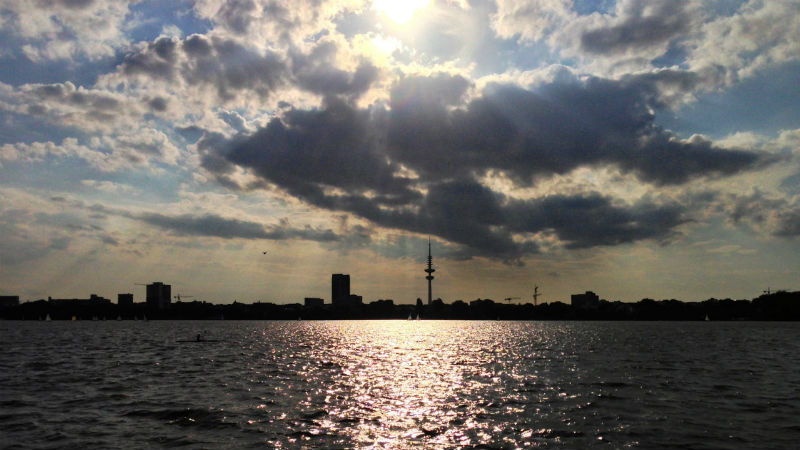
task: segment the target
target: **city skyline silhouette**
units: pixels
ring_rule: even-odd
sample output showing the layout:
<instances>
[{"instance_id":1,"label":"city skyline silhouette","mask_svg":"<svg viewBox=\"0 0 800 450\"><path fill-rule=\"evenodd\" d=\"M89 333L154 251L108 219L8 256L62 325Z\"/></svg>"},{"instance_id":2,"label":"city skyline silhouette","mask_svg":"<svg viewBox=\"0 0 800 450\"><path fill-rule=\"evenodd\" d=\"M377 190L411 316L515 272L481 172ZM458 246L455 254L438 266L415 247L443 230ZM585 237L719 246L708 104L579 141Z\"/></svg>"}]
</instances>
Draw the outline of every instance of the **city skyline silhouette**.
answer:
<instances>
[{"instance_id":1,"label":"city skyline silhouette","mask_svg":"<svg viewBox=\"0 0 800 450\"><path fill-rule=\"evenodd\" d=\"M567 300L572 294L592 290L612 299L636 303L642 298L752 298L767 288L792 290L799 271L800 163L800 119L796 13L794 2L549 2L517 8L505 1L433 2L360 2L312 7L286 4L279 21L263 0L247 2L189 2L161 8L147 2L17 2L5 5L0 77L0 291L26 299L96 295L112 298L121 291L144 295L134 283L162 280L181 294L226 303L268 298L280 303L328 296L330 274L359 274L351 288L365 299L427 300L427 281L418 274L429 239L437 263L433 298L529 298L538 284L548 298Z\"/></svg>"}]
</instances>

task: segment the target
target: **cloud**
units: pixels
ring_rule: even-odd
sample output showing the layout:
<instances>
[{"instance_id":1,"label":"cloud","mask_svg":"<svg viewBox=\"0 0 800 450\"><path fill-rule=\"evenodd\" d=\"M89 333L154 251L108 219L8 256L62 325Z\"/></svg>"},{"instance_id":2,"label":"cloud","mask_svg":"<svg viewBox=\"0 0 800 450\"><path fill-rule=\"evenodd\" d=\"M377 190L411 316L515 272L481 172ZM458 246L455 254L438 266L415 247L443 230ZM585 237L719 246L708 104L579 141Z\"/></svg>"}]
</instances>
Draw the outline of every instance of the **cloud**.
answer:
<instances>
[{"instance_id":1,"label":"cloud","mask_svg":"<svg viewBox=\"0 0 800 450\"><path fill-rule=\"evenodd\" d=\"M105 136L92 139L92 146L96 148L107 148L115 157L124 159L134 164L142 164L152 161L158 161L172 165L176 165L180 156L180 151L172 142L170 138L161 131L151 128L144 127L133 133L123 133L112 136Z\"/></svg>"},{"instance_id":2,"label":"cloud","mask_svg":"<svg viewBox=\"0 0 800 450\"><path fill-rule=\"evenodd\" d=\"M0 264L7 266L14 266L37 260L79 247L87 241L101 242L106 233L96 221L83 212L69 207L74 201L70 198L55 196L49 199L40 198L35 192L5 187L0 190L0 229Z\"/></svg>"},{"instance_id":3,"label":"cloud","mask_svg":"<svg viewBox=\"0 0 800 450\"><path fill-rule=\"evenodd\" d=\"M568 249L618 244L644 239L669 240L687 219L685 210L673 204L642 201L627 206L595 193L518 200L494 191L476 181L490 170L505 174L518 186L533 186L539 180L587 166L612 166L654 185L680 185L700 177L722 177L758 167L772 160L763 154L740 150L722 150L701 137L682 141L654 124L653 108L662 104L658 94L660 84L678 86L686 80L667 72L661 76L633 77L618 81L593 78L583 82L573 81L548 84L533 92L513 85L491 85L477 95L471 95L471 84L462 77L438 74L428 77L409 77L395 84L388 109L373 105L363 110L343 101L328 101L321 109L289 110L252 135L231 139L208 133L198 144L203 168L230 186L235 186L229 176L241 167L305 202L325 209L349 212L384 227L433 234L470 248L478 254L512 261L537 250L535 239L518 236L553 232Z\"/></svg>"},{"instance_id":4,"label":"cloud","mask_svg":"<svg viewBox=\"0 0 800 450\"><path fill-rule=\"evenodd\" d=\"M532 91L511 85L489 85L483 93L458 109L448 108L447 89L420 90L419 95L404 96L402 102L394 100L388 124L387 148L390 155L427 178L457 176L493 169L503 171L522 184L527 184L540 177L566 173L580 166L615 165L645 181L657 184L679 184L700 176L732 174L756 166L762 157L752 152L718 149L707 141L682 141L656 125L653 108L660 107L659 86L668 74L658 76L633 77L620 81L592 78L584 82L553 83ZM450 84L463 87L463 80L455 77ZM430 83L431 79L420 79L423 84Z\"/></svg>"},{"instance_id":5,"label":"cloud","mask_svg":"<svg viewBox=\"0 0 800 450\"><path fill-rule=\"evenodd\" d=\"M492 15L492 27L499 36L505 38L511 38L518 35L522 40L536 41L542 39L556 28L563 25L566 21L575 16L571 8L571 0L497 0L497 12Z\"/></svg>"},{"instance_id":6,"label":"cloud","mask_svg":"<svg viewBox=\"0 0 800 450\"><path fill-rule=\"evenodd\" d=\"M677 235L676 227L688 221L686 208L675 203L660 204L646 200L641 200L631 205L616 204L608 197L593 192L576 196L555 195L533 200L512 202L507 208L515 214L509 225L515 231L533 232L553 231L568 248L584 248L625 244L645 239L653 239L666 242Z\"/></svg>"},{"instance_id":7,"label":"cloud","mask_svg":"<svg viewBox=\"0 0 800 450\"><path fill-rule=\"evenodd\" d=\"M144 222L151 225L164 229L181 236L197 236L216 237L226 239L263 239L274 240L297 239L324 242L336 241L340 238L331 229L320 229L307 226L303 228L293 228L284 223L273 226L268 226L255 222L226 218L213 214L193 215L189 214L175 215L167 215L159 213L146 212L142 213L121 213L126 217Z\"/></svg>"},{"instance_id":8,"label":"cloud","mask_svg":"<svg viewBox=\"0 0 800 450\"><path fill-rule=\"evenodd\" d=\"M497 12L492 16L492 26L499 37L506 38L516 37L523 43L537 43L547 45L551 51L571 60L583 71L607 76L651 70L656 60L670 53L683 50L684 41L696 33L703 17L701 3L681 0L668 0L656 2L644 2L632 0L618 0L608 12L601 7L590 14L578 14L580 6L566 0L499 0Z\"/></svg>"},{"instance_id":9,"label":"cloud","mask_svg":"<svg viewBox=\"0 0 800 450\"><path fill-rule=\"evenodd\" d=\"M28 58L36 63L42 60L63 60L78 57L85 57L91 60L113 56L117 50L127 45L128 40L124 33L125 29L124 22L129 12L130 0L109 0L101 1L79 0L48 0L44 1L6 0L0 9L0 27L14 38L8 40Z\"/></svg>"},{"instance_id":10,"label":"cloud","mask_svg":"<svg viewBox=\"0 0 800 450\"><path fill-rule=\"evenodd\" d=\"M135 52L128 54L118 69L121 76L131 82L136 82L144 86L153 81L164 83L167 87L178 88L182 86L199 87L197 94L210 87L218 99L224 101L234 101L242 91L257 94L261 99L268 98L284 81L286 67L282 57L273 51L262 51L249 47L230 39L193 34L182 40L174 37L162 37ZM117 79L113 77L104 80L104 84L112 85Z\"/></svg>"},{"instance_id":11,"label":"cloud","mask_svg":"<svg viewBox=\"0 0 800 450\"><path fill-rule=\"evenodd\" d=\"M601 9L585 15L578 14L579 4L564 0L499 0L496 13L492 17L492 26L499 37L544 44L563 58L573 58L579 70L597 75L615 76L651 70L655 67L684 67L696 74L702 82L696 88L708 90L731 86L762 71L800 59L800 50L796 44L800 36L800 6L797 2L749 0L734 6L696 0L668 0L656 2L644 2L636 0L618 0L608 12Z\"/></svg>"},{"instance_id":12,"label":"cloud","mask_svg":"<svg viewBox=\"0 0 800 450\"><path fill-rule=\"evenodd\" d=\"M131 126L132 121L140 119L144 111L140 102L123 94L102 89L76 87L70 80L63 83L41 84L25 84L6 95L8 102L3 106L15 112L43 118L52 123L69 126L88 131L107 131Z\"/></svg>"},{"instance_id":13,"label":"cloud","mask_svg":"<svg viewBox=\"0 0 800 450\"><path fill-rule=\"evenodd\" d=\"M800 203L786 198L769 196L758 189L749 194L743 195L730 194L723 201L723 208L727 213L731 224L747 224L757 229L762 228L774 236L787 237L793 237L800 236Z\"/></svg>"},{"instance_id":14,"label":"cloud","mask_svg":"<svg viewBox=\"0 0 800 450\"><path fill-rule=\"evenodd\" d=\"M654 3L631 1L618 1L616 17L603 16L599 24L591 25L581 33L579 38L581 50L590 54L604 55L646 51L652 54L654 49L662 48L654 54L660 55L672 40L682 36L692 29L692 16L689 5L686 1L676 0L667 0Z\"/></svg>"},{"instance_id":15,"label":"cloud","mask_svg":"<svg viewBox=\"0 0 800 450\"><path fill-rule=\"evenodd\" d=\"M76 138L67 138L60 142L41 142L6 144L0 145L0 160L17 161L28 164L42 161L49 157L58 158L76 158L84 161L93 168L103 172L114 172L155 162L159 162L176 165L179 155L179 150L171 142L168 137L159 131L147 128L142 128L134 132L112 136L94 137L90 139L88 145L81 143Z\"/></svg>"},{"instance_id":16,"label":"cloud","mask_svg":"<svg viewBox=\"0 0 800 450\"><path fill-rule=\"evenodd\" d=\"M139 190L131 185L118 183L106 180L93 180L87 179L80 181L82 185L95 189L102 192L119 195L125 195L130 196L139 194ZM51 198L52 201L57 201L57 198Z\"/></svg>"},{"instance_id":17,"label":"cloud","mask_svg":"<svg viewBox=\"0 0 800 450\"><path fill-rule=\"evenodd\" d=\"M116 73L102 77L98 85L110 90L119 84L126 86L135 94L147 93L144 100L153 111L188 115L196 113L197 107L214 109L226 105L237 108L259 110L271 101L278 102L278 96L297 95L293 90L323 97L337 96L350 101L357 100L375 84L380 75L379 69L367 59L351 60L343 54L341 41L323 39L304 50L294 47L288 52L266 49L215 34L209 35L192 34L185 39L162 37L126 55ZM173 96L177 101L168 101Z\"/></svg>"},{"instance_id":18,"label":"cloud","mask_svg":"<svg viewBox=\"0 0 800 450\"><path fill-rule=\"evenodd\" d=\"M0 241L0 264L7 266L12 266L45 257L54 251L66 249L72 240L69 236L62 234L59 230L49 233L41 233L35 217L29 211L4 209L0 223L0 232L4 236Z\"/></svg>"},{"instance_id":19,"label":"cloud","mask_svg":"<svg viewBox=\"0 0 800 450\"><path fill-rule=\"evenodd\" d=\"M304 37L316 35L324 30L334 29L331 19L344 13L357 11L366 6L364 0L199 0L194 3L195 14L200 18L209 20L214 23L215 30L222 35L255 43L281 43L285 44L301 41Z\"/></svg>"},{"instance_id":20,"label":"cloud","mask_svg":"<svg viewBox=\"0 0 800 450\"><path fill-rule=\"evenodd\" d=\"M380 136L371 129L373 119L369 110L359 110L342 102L333 100L323 110L290 110L281 119L275 118L251 137L232 143L225 142L221 136L207 135L198 145L203 167L213 173L222 175L229 174L234 170L233 164L252 169L263 178L281 186L297 196L325 200L324 187L334 187L354 192L374 191L377 195L376 202L389 204L399 202L405 203L420 196L409 188L409 181L394 175L398 168L378 152ZM220 146L235 146L228 154L221 154L217 151ZM262 145L269 142L267 150Z\"/></svg>"},{"instance_id":21,"label":"cloud","mask_svg":"<svg viewBox=\"0 0 800 450\"><path fill-rule=\"evenodd\" d=\"M378 77L379 71L370 61L362 60L354 71L350 72L337 68L336 58L338 50L337 44L332 41L323 41L317 45L307 54L294 53L290 55L292 64L291 69L296 85L309 92L324 96L340 95L352 99L356 99L369 89Z\"/></svg>"},{"instance_id":22,"label":"cloud","mask_svg":"<svg viewBox=\"0 0 800 450\"><path fill-rule=\"evenodd\" d=\"M752 0L743 3L735 13L728 16L718 17L705 23L695 38L686 43L690 51L687 57L687 65L694 71L700 74L714 86L730 86L744 78L750 77L766 69L794 61L800 60L800 49L797 44L800 39L800 4L792 1L761 1Z\"/></svg>"}]
</instances>

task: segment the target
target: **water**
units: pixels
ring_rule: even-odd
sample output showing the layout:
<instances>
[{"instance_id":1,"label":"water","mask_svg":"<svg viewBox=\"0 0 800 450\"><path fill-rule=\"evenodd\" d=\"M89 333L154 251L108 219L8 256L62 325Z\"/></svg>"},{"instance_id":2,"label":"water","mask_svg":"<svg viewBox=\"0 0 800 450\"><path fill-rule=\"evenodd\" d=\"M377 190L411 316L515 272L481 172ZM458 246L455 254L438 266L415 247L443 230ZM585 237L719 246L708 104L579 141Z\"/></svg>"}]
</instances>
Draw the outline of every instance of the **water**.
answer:
<instances>
[{"instance_id":1,"label":"water","mask_svg":"<svg viewBox=\"0 0 800 450\"><path fill-rule=\"evenodd\" d=\"M0 322L0 445L9 448L386 448L597 448L794 449L800 436L800 323L771 323L358 321L326 322L21 322ZM201 332L220 342L181 343Z\"/></svg>"}]
</instances>

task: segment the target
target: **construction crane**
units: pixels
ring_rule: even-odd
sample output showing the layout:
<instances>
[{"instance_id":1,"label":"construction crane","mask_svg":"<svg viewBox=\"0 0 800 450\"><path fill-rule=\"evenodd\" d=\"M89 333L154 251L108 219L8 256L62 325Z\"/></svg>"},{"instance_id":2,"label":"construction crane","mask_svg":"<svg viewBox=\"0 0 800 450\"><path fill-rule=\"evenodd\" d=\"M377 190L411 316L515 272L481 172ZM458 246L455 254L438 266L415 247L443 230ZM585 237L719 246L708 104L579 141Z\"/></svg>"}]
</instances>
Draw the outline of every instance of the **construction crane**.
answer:
<instances>
[{"instance_id":1,"label":"construction crane","mask_svg":"<svg viewBox=\"0 0 800 450\"><path fill-rule=\"evenodd\" d=\"M506 301L510 303L511 300L520 299L520 297L508 297L504 299Z\"/></svg>"},{"instance_id":2,"label":"construction crane","mask_svg":"<svg viewBox=\"0 0 800 450\"><path fill-rule=\"evenodd\" d=\"M539 293L539 289L538 285L535 285L535 288L534 293L532 296L534 301L534 305L535 307L538 303L538 297L542 295Z\"/></svg>"}]
</instances>

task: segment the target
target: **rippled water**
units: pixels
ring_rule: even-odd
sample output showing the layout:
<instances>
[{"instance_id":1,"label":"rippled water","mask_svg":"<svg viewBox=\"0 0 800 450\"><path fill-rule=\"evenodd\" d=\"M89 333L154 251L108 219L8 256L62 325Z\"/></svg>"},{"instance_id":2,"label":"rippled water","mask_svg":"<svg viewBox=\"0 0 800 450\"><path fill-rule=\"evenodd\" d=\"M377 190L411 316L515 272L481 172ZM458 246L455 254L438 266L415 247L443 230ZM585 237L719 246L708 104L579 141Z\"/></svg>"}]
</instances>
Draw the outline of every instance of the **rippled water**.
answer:
<instances>
[{"instance_id":1,"label":"rippled water","mask_svg":"<svg viewBox=\"0 0 800 450\"><path fill-rule=\"evenodd\" d=\"M4 448L139 448L180 446L190 448L528 448L538 446L560 448L797 448L800 430L800 323L773 323L357 321L328 322L149 322L0 322L0 434ZM199 332L218 342L177 342L192 338Z\"/></svg>"}]
</instances>

